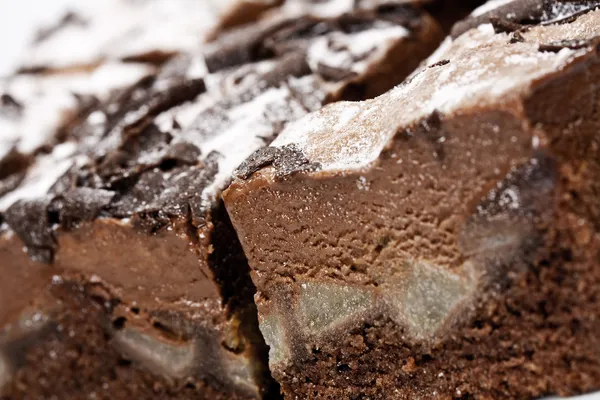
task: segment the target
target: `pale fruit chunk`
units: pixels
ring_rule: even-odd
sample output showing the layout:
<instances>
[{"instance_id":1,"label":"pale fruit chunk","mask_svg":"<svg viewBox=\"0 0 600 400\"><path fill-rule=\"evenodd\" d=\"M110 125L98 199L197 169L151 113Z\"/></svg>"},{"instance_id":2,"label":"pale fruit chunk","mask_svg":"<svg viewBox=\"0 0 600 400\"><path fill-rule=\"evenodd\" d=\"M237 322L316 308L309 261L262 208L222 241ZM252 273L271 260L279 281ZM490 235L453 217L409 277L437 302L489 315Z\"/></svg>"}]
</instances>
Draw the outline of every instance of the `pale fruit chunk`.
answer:
<instances>
[{"instance_id":1,"label":"pale fruit chunk","mask_svg":"<svg viewBox=\"0 0 600 400\"><path fill-rule=\"evenodd\" d=\"M226 354L223 359L223 368L231 383L234 386L240 390L252 394L257 393L253 367L249 358L243 354L239 355L224 351Z\"/></svg>"},{"instance_id":2,"label":"pale fruit chunk","mask_svg":"<svg viewBox=\"0 0 600 400\"><path fill-rule=\"evenodd\" d=\"M291 353L289 343L285 333L285 329L281 317L273 312L268 315L263 317L259 323L259 327L266 343L269 347L269 365L272 366L280 363L284 363L291 359Z\"/></svg>"},{"instance_id":3,"label":"pale fruit chunk","mask_svg":"<svg viewBox=\"0 0 600 400\"><path fill-rule=\"evenodd\" d=\"M124 355L141 364L152 371L173 378L182 378L190 374L195 369L196 347L194 341L178 343L159 339L153 336L146 334L135 329L126 327L116 332L114 336L115 345Z\"/></svg>"},{"instance_id":4,"label":"pale fruit chunk","mask_svg":"<svg viewBox=\"0 0 600 400\"><path fill-rule=\"evenodd\" d=\"M438 268L425 262L418 262L413 265L412 275L406 284L403 301L401 305L401 311L409 328L416 337L430 336L436 332L459 302L467 297L470 286L466 279L448 272L442 268Z\"/></svg>"},{"instance_id":5,"label":"pale fruit chunk","mask_svg":"<svg viewBox=\"0 0 600 400\"><path fill-rule=\"evenodd\" d=\"M4 356L0 353L0 389L11 380L11 369L8 362Z\"/></svg>"},{"instance_id":6,"label":"pale fruit chunk","mask_svg":"<svg viewBox=\"0 0 600 400\"><path fill-rule=\"evenodd\" d=\"M306 282L301 284L297 307L298 319L301 329L308 334L315 335L331 330L347 322L355 319L367 310L373 307L375 302L374 293L368 290L352 286L329 283Z\"/></svg>"},{"instance_id":7,"label":"pale fruit chunk","mask_svg":"<svg viewBox=\"0 0 600 400\"><path fill-rule=\"evenodd\" d=\"M398 281L389 285L384 296L388 305L392 308L391 315L399 325L405 326L414 338L423 339L433 336L451 315L459 303L468 297L473 285L470 278L450 272L443 267L435 265L423 260L405 261L406 274Z\"/></svg>"}]
</instances>

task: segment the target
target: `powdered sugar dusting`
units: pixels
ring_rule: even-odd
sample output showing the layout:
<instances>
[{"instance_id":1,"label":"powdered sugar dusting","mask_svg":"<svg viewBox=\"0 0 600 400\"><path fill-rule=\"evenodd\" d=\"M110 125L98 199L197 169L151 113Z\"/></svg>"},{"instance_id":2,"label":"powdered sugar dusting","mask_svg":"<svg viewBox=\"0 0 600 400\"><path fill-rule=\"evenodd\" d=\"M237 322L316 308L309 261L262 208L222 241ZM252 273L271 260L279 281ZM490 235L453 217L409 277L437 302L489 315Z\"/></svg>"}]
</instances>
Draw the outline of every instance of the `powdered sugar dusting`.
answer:
<instances>
[{"instance_id":1,"label":"powdered sugar dusting","mask_svg":"<svg viewBox=\"0 0 600 400\"><path fill-rule=\"evenodd\" d=\"M29 168L24 180L19 187L0 198L0 211L4 211L14 203L19 200L33 199L45 196L56 181L59 178L77 161L73 156L76 146L74 142L66 142L55 147L52 153L38 157L35 164Z\"/></svg>"},{"instance_id":2,"label":"powdered sugar dusting","mask_svg":"<svg viewBox=\"0 0 600 400\"><path fill-rule=\"evenodd\" d=\"M24 107L20 116L0 114L0 147L5 148L15 145L21 153L29 154L52 140L57 130L67 118L74 115L79 104L77 96L93 95L100 100L105 99L112 90L131 84L152 72L152 67L140 64L122 64L108 63L90 72L80 72L69 74L43 75L18 75L11 78L4 83L0 91L8 94Z\"/></svg>"},{"instance_id":3,"label":"powdered sugar dusting","mask_svg":"<svg viewBox=\"0 0 600 400\"><path fill-rule=\"evenodd\" d=\"M55 68L77 65L90 65L105 59L117 59L125 57L133 57L153 52L163 52L168 53L192 50L196 48L218 24L220 16L229 9L236 0L213 1L181 0L147 0L137 1L115 0L77 2L72 10L76 18L64 25L52 35L35 46L25 58L24 63L27 67L49 66Z\"/></svg>"},{"instance_id":4,"label":"powdered sugar dusting","mask_svg":"<svg viewBox=\"0 0 600 400\"><path fill-rule=\"evenodd\" d=\"M378 111L380 98L358 103L343 102L335 103L315 113L309 115L289 125L271 145L278 148L293 143L299 146L311 161L321 163L324 169L331 170L342 170L352 166L359 168L367 165L376 158L383 148L392 133L384 118L379 115Z\"/></svg>"},{"instance_id":5,"label":"powdered sugar dusting","mask_svg":"<svg viewBox=\"0 0 600 400\"><path fill-rule=\"evenodd\" d=\"M218 152L218 172L212 184L205 189L203 196L210 200L219 194L225 188L232 178L232 174L236 167L256 150L264 146L271 136L277 133L278 128L290 120L294 120L307 113L294 99L285 85L279 88L271 88L259 94L250 101L233 108L227 113L228 122L222 125L221 131L211 137L203 139L195 143L201 150L203 155L207 156L212 152Z\"/></svg>"},{"instance_id":6,"label":"powdered sugar dusting","mask_svg":"<svg viewBox=\"0 0 600 400\"><path fill-rule=\"evenodd\" d=\"M498 8L507 4L511 3L517 0L491 0L474 10L471 15L475 17L485 14Z\"/></svg>"},{"instance_id":7,"label":"powdered sugar dusting","mask_svg":"<svg viewBox=\"0 0 600 400\"><path fill-rule=\"evenodd\" d=\"M446 42L425 64L429 66L442 59L450 60L446 65L426 67L414 74L406 83L371 101L333 104L288 126L271 146L281 146L293 143L298 145L310 161L321 163L323 170L363 169L376 160L382 150L397 131L403 127L409 127L436 111L448 115L475 107L482 108L496 104L507 104L519 98L528 91L532 81L563 68L577 56L586 53L586 49L574 50L566 48L556 53L538 51L540 36L547 28L543 26L537 26L524 33L526 41L508 45L508 34L495 34L491 25L487 24L467 32L450 43ZM545 40L562 40L577 32L578 39L591 38L600 35L600 11L595 11L560 29L554 28L554 38L544 36Z\"/></svg>"},{"instance_id":8,"label":"powdered sugar dusting","mask_svg":"<svg viewBox=\"0 0 600 400\"><path fill-rule=\"evenodd\" d=\"M289 0L284 3L283 10L284 14L291 17L309 14L310 15L327 18L328 17L336 17L352 10L354 6L354 0L336 0L324 2L321 4L304 0Z\"/></svg>"},{"instance_id":9,"label":"powdered sugar dusting","mask_svg":"<svg viewBox=\"0 0 600 400\"><path fill-rule=\"evenodd\" d=\"M319 64L340 68L360 73L364 72L367 68L369 64L379 60L387 51L392 44L397 42L398 39L408 36L409 32L406 28L396 25L391 25L388 27L380 27L377 29L371 29L351 34L344 34L340 32L336 32L319 38L309 47L307 60L312 70L317 71ZM376 52L379 54L372 54Z\"/></svg>"},{"instance_id":10,"label":"powdered sugar dusting","mask_svg":"<svg viewBox=\"0 0 600 400\"><path fill-rule=\"evenodd\" d=\"M598 5L593 5L592 2L584 2L580 3L574 2L562 2L559 1L551 3L551 8L550 12L546 12L545 17L548 23L552 23L553 21L557 21L576 14L582 11L594 8L598 8Z\"/></svg>"}]
</instances>

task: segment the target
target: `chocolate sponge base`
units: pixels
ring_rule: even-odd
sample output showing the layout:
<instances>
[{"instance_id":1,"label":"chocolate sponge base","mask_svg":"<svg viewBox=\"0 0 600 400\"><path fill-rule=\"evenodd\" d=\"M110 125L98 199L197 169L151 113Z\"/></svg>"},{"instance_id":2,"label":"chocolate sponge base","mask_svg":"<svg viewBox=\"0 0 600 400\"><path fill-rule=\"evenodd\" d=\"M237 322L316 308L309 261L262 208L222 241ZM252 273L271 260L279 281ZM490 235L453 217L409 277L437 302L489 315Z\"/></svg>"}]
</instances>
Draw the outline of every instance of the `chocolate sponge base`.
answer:
<instances>
[{"instance_id":1,"label":"chocolate sponge base","mask_svg":"<svg viewBox=\"0 0 600 400\"><path fill-rule=\"evenodd\" d=\"M381 317L347 333L343 343L331 343L312 350L310 358L287 369L278 376L287 395L305 399L500 399L535 398L551 394L565 396L589 392L600 387L600 322L595 316L600 315L598 296L600 271L597 267L600 245L599 239L593 239L595 244L584 249L576 243L590 237L582 233L586 228L568 226L578 222L565 219L558 222L562 229L551 233L553 241L548 244L549 252L524 272L510 272L503 281L501 293L479 304L472 323L455 331L434 346L406 342L402 329L389 319ZM570 233L579 232L579 236Z\"/></svg>"},{"instance_id":2,"label":"chocolate sponge base","mask_svg":"<svg viewBox=\"0 0 600 400\"><path fill-rule=\"evenodd\" d=\"M31 338L29 345L20 347L12 356L21 365L14 374L14 378L3 390L2 400L35 399L129 399L249 399L226 390L220 391L215 388L215 383L199 379L186 378L181 380L171 379L151 373L117 351L112 343L114 331L123 320L117 318L111 319L111 310L115 304L97 295L102 292L90 285L85 286L69 283L58 284L49 289L61 308L37 338Z\"/></svg>"}]
</instances>

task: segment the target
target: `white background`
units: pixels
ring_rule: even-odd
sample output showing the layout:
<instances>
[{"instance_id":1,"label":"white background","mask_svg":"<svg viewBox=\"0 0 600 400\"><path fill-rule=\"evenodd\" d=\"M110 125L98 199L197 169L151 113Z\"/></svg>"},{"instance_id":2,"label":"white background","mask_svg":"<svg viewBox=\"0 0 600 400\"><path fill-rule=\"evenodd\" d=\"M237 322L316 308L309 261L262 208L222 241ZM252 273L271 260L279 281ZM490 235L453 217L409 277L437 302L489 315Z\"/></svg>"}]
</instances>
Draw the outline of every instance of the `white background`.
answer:
<instances>
[{"instance_id":1,"label":"white background","mask_svg":"<svg viewBox=\"0 0 600 400\"><path fill-rule=\"evenodd\" d=\"M24 49L31 40L35 32L35 28L41 24L54 21L61 16L66 6L75 0L0 0L0 76L8 75L17 65ZM577 397L578 400L600 400L600 393L585 396ZM101 0L78 0L81 1L103 1Z\"/></svg>"},{"instance_id":2,"label":"white background","mask_svg":"<svg viewBox=\"0 0 600 400\"><path fill-rule=\"evenodd\" d=\"M36 27L45 22L47 23L53 21L62 14L67 4L73 3L73 0L0 0L0 77L9 74L11 70L15 68L27 44L31 42ZM94 0L79 0L82 1L96 1Z\"/></svg>"}]
</instances>

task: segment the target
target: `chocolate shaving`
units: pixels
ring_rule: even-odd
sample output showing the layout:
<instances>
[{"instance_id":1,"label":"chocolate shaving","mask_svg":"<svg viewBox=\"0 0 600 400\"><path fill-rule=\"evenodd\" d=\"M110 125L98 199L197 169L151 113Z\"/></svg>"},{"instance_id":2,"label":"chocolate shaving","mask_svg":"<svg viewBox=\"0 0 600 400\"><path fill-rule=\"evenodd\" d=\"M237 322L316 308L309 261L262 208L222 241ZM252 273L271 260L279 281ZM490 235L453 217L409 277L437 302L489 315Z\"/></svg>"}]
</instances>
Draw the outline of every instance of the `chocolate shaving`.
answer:
<instances>
[{"instance_id":1,"label":"chocolate shaving","mask_svg":"<svg viewBox=\"0 0 600 400\"><path fill-rule=\"evenodd\" d=\"M472 16L455 24L451 31L451 37L456 38L469 30L486 23L492 23L497 33L500 32L513 32L525 26L544 25L567 23L586 13L591 11L600 6L600 1L581 0L569 1L545 0L518 0L500 6L481 15L476 16Z\"/></svg>"},{"instance_id":2,"label":"chocolate shaving","mask_svg":"<svg viewBox=\"0 0 600 400\"><path fill-rule=\"evenodd\" d=\"M15 173L4 178L0 180L0 197L13 190L18 187L25 177L25 171L21 171L16 173Z\"/></svg>"},{"instance_id":3,"label":"chocolate shaving","mask_svg":"<svg viewBox=\"0 0 600 400\"><path fill-rule=\"evenodd\" d=\"M165 226L166 219L189 216L197 227L204 222L204 208L201 196L204 188L212 182L218 170L216 161L209 156L204 165L176 167L166 172L159 169L154 169L144 172L134 184L126 189L110 206L109 211L117 217L128 217L133 215L138 220L144 220L145 231L154 232Z\"/></svg>"},{"instance_id":4,"label":"chocolate shaving","mask_svg":"<svg viewBox=\"0 0 600 400\"><path fill-rule=\"evenodd\" d=\"M243 179L248 179L252 174L265 167L272 165L275 170L275 177L280 178L299 172L309 172L318 170L321 167L319 163L310 162L299 148L295 144L291 144L281 147L268 147L260 149L255 152L239 166L234 173L234 176Z\"/></svg>"},{"instance_id":5,"label":"chocolate shaving","mask_svg":"<svg viewBox=\"0 0 600 400\"><path fill-rule=\"evenodd\" d=\"M575 50L583 48L590 46L591 41L587 40L581 40L573 39L571 40L561 40L539 45L538 50L542 52L558 52L563 49L566 48L570 49Z\"/></svg>"},{"instance_id":6,"label":"chocolate shaving","mask_svg":"<svg viewBox=\"0 0 600 400\"><path fill-rule=\"evenodd\" d=\"M350 79L358 74L353 71L346 68L342 68L328 65L322 63L318 63L317 68L317 72L324 80L328 81L337 82Z\"/></svg>"},{"instance_id":7,"label":"chocolate shaving","mask_svg":"<svg viewBox=\"0 0 600 400\"><path fill-rule=\"evenodd\" d=\"M492 18L494 18L522 25L531 25L539 24L544 17L544 2L548 0L521 0L508 3L481 15L477 16L472 16L455 24L451 31L451 37L456 38L469 30L477 27L482 24L490 23Z\"/></svg>"},{"instance_id":8,"label":"chocolate shaving","mask_svg":"<svg viewBox=\"0 0 600 400\"><path fill-rule=\"evenodd\" d=\"M71 229L79 223L83 221L91 221L97 217L101 211L109 205L115 194L114 192L105 190L80 187L66 192L54 198L51 203L49 209L51 213L57 213L60 224L67 229Z\"/></svg>"},{"instance_id":9,"label":"chocolate shaving","mask_svg":"<svg viewBox=\"0 0 600 400\"><path fill-rule=\"evenodd\" d=\"M284 27L289 25L293 21L283 20L265 25L261 24L240 29L235 30L230 33L224 35L218 40L204 53L205 61L208 71L212 73L228 68L234 67L243 64L260 60L271 54L262 44L268 38Z\"/></svg>"},{"instance_id":10,"label":"chocolate shaving","mask_svg":"<svg viewBox=\"0 0 600 400\"><path fill-rule=\"evenodd\" d=\"M252 174L265 167L271 165L278 156L280 151L279 148L268 146L260 149L256 151L240 164L240 165L234 172L234 176L243 179L248 179Z\"/></svg>"},{"instance_id":11,"label":"chocolate shaving","mask_svg":"<svg viewBox=\"0 0 600 400\"><path fill-rule=\"evenodd\" d=\"M33 200L20 200L11 205L3 214L4 220L25 244L29 255L35 260L47 263L52 263L53 251L56 245L50 225L50 219L48 209L51 201L51 197L44 197Z\"/></svg>"},{"instance_id":12,"label":"chocolate shaving","mask_svg":"<svg viewBox=\"0 0 600 400\"><path fill-rule=\"evenodd\" d=\"M508 33L512 32L517 31L524 27L520 24L510 21L506 19L495 17L490 17L489 21L492 25L494 29L495 33Z\"/></svg>"},{"instance_id":13,"label":"chocolate shaving","mask_svg":"<svg viewBox=\"0 0 600 400\"><path fill-rule=\"evenodd\" d=\"M450 60L446 59L445 59L437 62L428 66L428 68L433 68L446 65L450 63Z\"/></svg>"}]
</instances>

